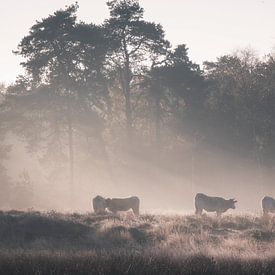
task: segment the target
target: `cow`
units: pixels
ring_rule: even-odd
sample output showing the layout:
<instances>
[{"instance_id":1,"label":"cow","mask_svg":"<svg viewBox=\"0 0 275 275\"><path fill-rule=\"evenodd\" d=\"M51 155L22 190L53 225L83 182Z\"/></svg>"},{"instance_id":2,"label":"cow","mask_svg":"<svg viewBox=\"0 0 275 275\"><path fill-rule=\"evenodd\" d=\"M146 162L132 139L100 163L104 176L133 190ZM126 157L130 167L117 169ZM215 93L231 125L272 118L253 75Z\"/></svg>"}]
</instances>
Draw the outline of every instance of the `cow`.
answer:
<instances>
[{"instance_id":1,"label":"cow","mask_svg":"<svg viewBox=\"0 0 275 275\"><path fill-rule=\"evenodd\" d=\"M201 193L198 193L195 198L195 203L196 213L197 215L201 215L203 210L207 211L208 212L216 212L217 216L220 217L222 213L226 212L229 209L235 209L235 203L238 202L234 199L231 199L227 200L223 198L219 197L211 197Z\"/></svg>"},{"instance_id":2,"label":"cow","mask_svg":"<svg viewBox=\"0 0 275 275\"><path fill-rule=\"evenodd\" d=\"M139 214L139 208L140 202L139 198L134 196L134 197L125 198L121 199L119 198L115 198L109 199L111 198L106 199L106 206L108 210L114 213L116 213L120 211L127 211L131 209L132 209L135 215L138 216Z\"/></svg>"},{"instance_id":3,"label":"cow","mask_svg":"<svg viewBox=\"0 0 275 275\"><path fill-rule=\"evenodd\" d=\"M262 199L262 205L263 215L268 215L269 212L275 212L275 201L272 197L266 196Z\"/></svg>"},{"instance_id":4,"label":"cow","mask_svg":"<svg viewBox=\"0 0 275 275\"><path fill-rule=\"evenodd\" d=\"M94 211L97 214L102 214L106 212L106 210L105 212L107 206L106 203L106 199L101 196L95 196L97 197L93 198L92 202Z\"/></svg>"}]
</instances>

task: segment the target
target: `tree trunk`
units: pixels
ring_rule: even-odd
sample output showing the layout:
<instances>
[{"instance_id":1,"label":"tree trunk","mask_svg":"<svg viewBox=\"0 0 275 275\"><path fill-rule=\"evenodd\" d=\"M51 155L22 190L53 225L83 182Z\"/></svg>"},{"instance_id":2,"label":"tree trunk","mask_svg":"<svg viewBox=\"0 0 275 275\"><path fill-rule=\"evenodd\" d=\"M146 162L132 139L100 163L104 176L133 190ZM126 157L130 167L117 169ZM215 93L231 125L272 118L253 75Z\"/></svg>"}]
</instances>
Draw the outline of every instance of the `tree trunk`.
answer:
<instances>
[{"instance_id":1,"label":"tree trunk","mask_svg":"<svg viewBox=\"0 0 275 275\"><path fill-rule=\"evenodd\" d=\"M71 202L73 205L74 199L74 150L73 141L74 143L73 137L72 112L71 103L69 100L68 107L68 130L69 148L69 175L70 181L70 196Z\"/></svg>"},{"instance_id":2,"label":"tree trunk","mask_svg":"<svg viewBox=\"0 0 275 275\"><path fill-rule=\"evenodd\" d=\"M160 102L160 98L158 94L156 94L155 97L156 101L155 99L155 141L157 149L159 149L161 144L161 129L160 131L161 123L161 117Z\"/></svg>"},{"instance_id":3,"label":"tree trunk","mask_svg":"<svg viewBox=\"0 0 275 275\"><path fill-rule=\"evenodd\" d=\"M131 95L131 86L130 88L131 78L130 59L127 47L126 39L123 40L124 48L125 62L124 67L125 65L123 72L123 90L125 98L125 104L126 124L126 129L127 133L128 145L131 145L133 140L133 119L132 114Z\"/></svg>"},{"instance_id":4,"label":"tree trunk","mask_svg":"<svg viewBox=\"0 0 275 275\"><path fill-rule=\"evenodd\" d=\"M128 143L131 144L132 142L133 135L132 122L132 115L131 100L130 89L126 88L125 91L125 100L126 118L126 127Z\"/></svg>"}]
</instances>

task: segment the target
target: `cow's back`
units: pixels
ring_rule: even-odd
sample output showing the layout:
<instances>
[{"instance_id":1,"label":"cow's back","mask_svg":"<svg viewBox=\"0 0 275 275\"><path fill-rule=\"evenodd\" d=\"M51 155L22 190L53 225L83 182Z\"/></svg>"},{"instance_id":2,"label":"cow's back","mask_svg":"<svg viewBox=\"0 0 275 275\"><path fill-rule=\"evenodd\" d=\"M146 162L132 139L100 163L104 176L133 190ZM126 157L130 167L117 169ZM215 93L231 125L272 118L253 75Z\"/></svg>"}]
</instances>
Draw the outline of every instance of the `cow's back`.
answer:
<instances>
[{"instance_id":1,"label":"cow's back","mask_svg":"<svg viewBox=\"0 0 275 275\"><path fill-rule=\"evenodd\" d=\"M203 209L210 212L213 212L217 211L221 209L223 205L224 199L219 197L214 197L208 196L204 194L200 193L198 193L195 198L195 205L196 209L201 210Z\"/></svg>"},{"instance_id":2,"label":"cow's back","mask_svg":"<svg viewBox=\"0 0 275 275\"><path fill-rule=\"evenodd\" d=\"M203 209L208 208L214 204L214 197L211 197L201 193L198 193L195 198L195 203L196 207Z\"/></svg>"},{"instance_id":3,"label":"cow's back","mask_svg":"<svg viewBox=\"0 0 275 275\"><path fill-rule=\"evenodd\" d=\"M137 197L131 197L129 198L115 198L111 199L110 206L109 204L109 209L112 211L126 211L134 207L134 208L139 207L139 198Z\"/></svg>"}]
</instances>

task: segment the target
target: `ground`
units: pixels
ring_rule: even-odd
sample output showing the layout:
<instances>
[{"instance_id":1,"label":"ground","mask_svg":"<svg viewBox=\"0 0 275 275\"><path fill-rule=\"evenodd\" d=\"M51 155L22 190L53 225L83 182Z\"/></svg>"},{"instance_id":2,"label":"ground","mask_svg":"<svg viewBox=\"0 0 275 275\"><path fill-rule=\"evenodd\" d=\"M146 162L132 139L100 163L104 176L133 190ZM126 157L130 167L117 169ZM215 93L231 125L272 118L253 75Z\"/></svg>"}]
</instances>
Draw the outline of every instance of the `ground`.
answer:
<instances>
[{"instance_id":1,"label":"ground","mask_svg":"<svg viewBox=\"0 0 275 275\"><path fill-rule=\"evenodd\" d=\"M0 274L275 274L275 219L258 216L235 216L225 215L219 219L215 216L203 215L202 217L177 215L172 216L156 215L142 215L136 218L130 213L118 216L87 214L65 214L53 212L46 213L9 211L0 213Z\"/></svg>"}]
</instances>

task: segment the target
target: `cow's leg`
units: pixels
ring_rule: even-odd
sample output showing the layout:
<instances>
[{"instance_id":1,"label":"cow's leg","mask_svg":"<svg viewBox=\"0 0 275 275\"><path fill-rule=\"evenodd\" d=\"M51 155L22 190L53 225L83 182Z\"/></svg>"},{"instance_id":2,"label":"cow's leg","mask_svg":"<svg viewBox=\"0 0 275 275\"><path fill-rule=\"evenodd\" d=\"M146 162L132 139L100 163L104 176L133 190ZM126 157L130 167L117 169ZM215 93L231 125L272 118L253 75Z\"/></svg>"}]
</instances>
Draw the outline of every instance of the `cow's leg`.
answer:
<instances>
[{"instance_id":1,"label":"cow's leg","mask_svg":"<svg viewBox=\"0 0 275 275\"><path fill-rule=\"evenodd\" d=\"M133 198L132 207L129 208L132 209L136 217L137 216L139 215L139 210L140 202L138 198Z\"/></svg>"},{"instance_id":2,"label":"cow's leg","mask_svg":"<svg viewBox=\"0 0 275 275\"><path fill-rule=\"evenodd\" d=\"M139 216L139 207L133 207L132 209L135 215L135 216Z\"/></svg>"},{"instance_id":3,"label":"cow's leg","mask_svg":"<svg viewBox=\"0 0 275 275\"><path fill-rule=\"evenodd\" d=\"M263 217L268 217L268 210L264 209L263 210Z\"/></svg>"},{"instance_id":4,"label":"cow's leg","mask_svg":"<svg viewBox=\"0 0 275 275\"><path fill-rule=\"evenodd\" d=\"M117 218L118 220L118 216L117 211L115 211L111 210L112 216L114 223L116 220Z\"/></svg>"},{"instance_id":5,"label":"cow's leg","mask_svg":"<svg viewBox=\"0 0 275 275\"><path fill-rule=\"evenodd\" d=\"M196 207L196 211L195 214L198 215L202 215L202 209Z\"/></svg>"}]
</instances>

